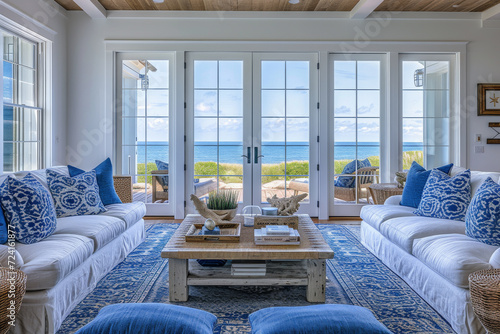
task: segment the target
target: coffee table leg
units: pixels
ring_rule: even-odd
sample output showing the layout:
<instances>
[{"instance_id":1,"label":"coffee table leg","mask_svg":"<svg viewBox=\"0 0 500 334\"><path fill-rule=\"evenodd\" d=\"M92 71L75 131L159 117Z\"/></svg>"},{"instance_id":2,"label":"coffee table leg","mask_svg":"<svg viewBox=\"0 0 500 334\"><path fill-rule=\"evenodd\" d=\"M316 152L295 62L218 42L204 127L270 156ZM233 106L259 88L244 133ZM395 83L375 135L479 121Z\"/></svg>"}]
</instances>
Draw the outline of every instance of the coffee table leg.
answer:
<instances>
[{"instance_id":1,"label":"coffee table leg","mask_svg":"<svg viewBox=\"0 0 500 334\"><path fill-rule=\"evenodd\" d=\"M307 260L307 268L308 278L307 293L306 298L308 302L319 303L325 303L326 276L326 265L325 260Z\"/></svg>"},{"instance_id":2,"label":"coffee table leg","mask_svg":"<svg viewBox=\"0 0 500 334\"><path fill-rule=\"evenodd\" d=\"M187 284L188 268L188 259L175 259L169 258L169 300L178 302L183 301L187 301L189 294L189 288Z\"/></svg>"}]
</instances>

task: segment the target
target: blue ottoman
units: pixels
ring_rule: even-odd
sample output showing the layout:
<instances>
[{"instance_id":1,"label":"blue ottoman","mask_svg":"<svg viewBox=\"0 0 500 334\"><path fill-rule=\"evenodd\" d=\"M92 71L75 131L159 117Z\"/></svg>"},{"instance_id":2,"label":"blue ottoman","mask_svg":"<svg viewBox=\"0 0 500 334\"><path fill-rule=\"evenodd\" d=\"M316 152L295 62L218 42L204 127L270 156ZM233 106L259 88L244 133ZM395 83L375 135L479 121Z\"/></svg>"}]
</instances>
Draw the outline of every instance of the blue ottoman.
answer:
<instances>
[{"instance_id":1,"label":"blue ottoman","mask_svg":"<svg viewBox=\"0 0 500 334\"><path fill-rule=\"evenodd\" d=\"M391 334L391 332L375 318L371 311L363 307L348 305L326 304L328 305L318 305L299 307L274 307L262 309L253 313L249 317L253 334L312 334L325 333L332 334L336 333L349 334Z\"/></svg>"},{"instance_id":2,"label":"blue ottoman","mask_svg":"<svg viewBox=\"0 0 500 334\"><path fill-rule=\"evenodd\" d=\"M208 312L196 309L181 306L151 303L137 304L129 303L131 304L116 304L107 306L101 309L96 318L76 332L76 334L161 334L212 334L217 318L212 314Z\"/></svg>"}]
</instances>

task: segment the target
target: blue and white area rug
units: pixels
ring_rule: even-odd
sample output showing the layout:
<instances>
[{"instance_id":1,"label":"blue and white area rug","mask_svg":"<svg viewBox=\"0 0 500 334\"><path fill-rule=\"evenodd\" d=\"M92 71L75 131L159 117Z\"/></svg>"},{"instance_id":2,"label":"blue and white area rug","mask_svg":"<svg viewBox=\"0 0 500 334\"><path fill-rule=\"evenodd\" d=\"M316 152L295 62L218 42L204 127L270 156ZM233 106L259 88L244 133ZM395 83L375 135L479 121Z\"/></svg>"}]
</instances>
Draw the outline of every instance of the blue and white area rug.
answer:
<instances>
[{"instance_id":1,"label":"blue and white area rug","mask_svg":"<svg viewBox=\"0 0 500 334\"><path fill-rule=\"evenodd\" d=\"M359 240L359 226L325 225L317 225L334 251L335 258L327 261L327 277L326 302L333 304L350 304L362 306L371 310L377 318L394 333L454 333L448 323L422 299L402 280L362 246ZM129 255L125 261L120 264L100 281L96 289L77 306L66 319L57 334L72 333L93 319L103 306L118 303L142 303L147 302L168 303L168 261L160 257L161 250L176 230L179 224L158 224L148 227L148 239ZM247 333L251 331L248 320L249 314L262 308L274 306L289 306L310 305L305 299L306 291L305 287L234 288L224 287L190 287L189 302L175 304L202 309L214 314L219 318L214 333Z\"/></svg>"}]
</instances>

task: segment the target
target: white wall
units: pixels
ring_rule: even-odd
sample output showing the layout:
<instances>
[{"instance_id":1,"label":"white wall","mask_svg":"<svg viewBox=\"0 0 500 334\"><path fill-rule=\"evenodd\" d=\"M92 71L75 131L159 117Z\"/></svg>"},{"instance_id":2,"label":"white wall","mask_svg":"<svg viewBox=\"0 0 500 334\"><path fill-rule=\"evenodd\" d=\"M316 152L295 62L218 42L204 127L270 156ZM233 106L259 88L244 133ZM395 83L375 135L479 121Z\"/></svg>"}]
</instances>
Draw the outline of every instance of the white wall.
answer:
<instances>
[{"instance_id":1,"label":"white wall","mask_svg":"<svg viewBox=\"0 0 500 334\"><path fill-rule=\"evenodd\" d=\"M263 13L261 18L230 18L231 14L210 14L211 18L196 17L144 18L109 18L105 20L91 20L86 14L79 12L68 12L68 135L68 161L90 169L106 157L106 146L113 140L111 132L103 136L100 121L106 118L105 107L106 70L105 57L105 40L216 40L237 41L241 40L302 41L358 41L361 50L367 50L372 41L469 41L467 48L467 96L461 99L467 110L467 155L468 167L478 170L500 170L500 145L485 145L485 154L474 154L473 134L482 134L483 138L490 137L494 132L487 127L488 122L500 121L500 117L476 117L476 83L481 82L500 82L500 47L499 38L500 28L482 28L477 15L456 16L462 19L432 20L415 19L407 20L393 19L388 21L336 19L328 18L272 18Z\"/></svg>"},{"instance_id":2,"label":"white wall","mask_svg":"<svg viewBox=\"0 0 500 334\"><path fill-rule=\"evenodd\" d=\"M66 163L67 115L67 79L66 70L67 64L66 60L67 46L67 19L65 10L52 0L2 0L0 3L0 14L22 26L45 39L50 40L52 45L52 96L51 127L52 161L47 162L51 165L61 165Z\"/></svg>"}]
</instances>

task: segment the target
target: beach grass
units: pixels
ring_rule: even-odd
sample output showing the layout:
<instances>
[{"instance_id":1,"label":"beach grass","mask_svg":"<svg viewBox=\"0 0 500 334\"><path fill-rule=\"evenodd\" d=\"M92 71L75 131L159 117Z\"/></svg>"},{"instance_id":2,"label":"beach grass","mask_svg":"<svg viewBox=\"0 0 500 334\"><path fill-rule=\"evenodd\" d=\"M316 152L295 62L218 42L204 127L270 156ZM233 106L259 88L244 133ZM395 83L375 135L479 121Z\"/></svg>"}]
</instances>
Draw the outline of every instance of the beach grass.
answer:
<instances>
[{"instance_id":1,"label":"beach grass","mask_svg":"<svg viewBox=\"0 0 500 334\"><path fill-rule=\"evenodd\" d=\"M210 177L216 175L220 175L220 180L225 183L242 183L243 168L243 164L237 164L221 163L218 167L216 162L197 162L195 165L195 174L197 178ZM309 173L309 163L306 161L293 161L287 163L285 172L285 163L273 164L262 164L262 182L263 184L277 180L283 180L284 176L280 175L287 175L286 179L289 180L302 176L307 176ZM423 166L423 151L408 151L403 153L403 169L408 170L414 160ZM344 168L352 160L346 159L344 160L336 160L334 164L335 174L341 174ZM143 183L145 179L145 163L137 164L137 174L139 174L137 182ZM368 158L372 166L380 166L380 160L379 156L372 156ZM157 170L156 163L147 163L148 172ZM151 184L151 177L149 174L147 181ZM219 173L216 172L219 167Z\"/></svg>"}]
</instances>

